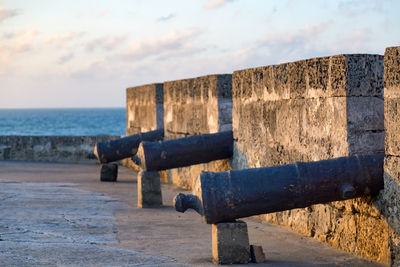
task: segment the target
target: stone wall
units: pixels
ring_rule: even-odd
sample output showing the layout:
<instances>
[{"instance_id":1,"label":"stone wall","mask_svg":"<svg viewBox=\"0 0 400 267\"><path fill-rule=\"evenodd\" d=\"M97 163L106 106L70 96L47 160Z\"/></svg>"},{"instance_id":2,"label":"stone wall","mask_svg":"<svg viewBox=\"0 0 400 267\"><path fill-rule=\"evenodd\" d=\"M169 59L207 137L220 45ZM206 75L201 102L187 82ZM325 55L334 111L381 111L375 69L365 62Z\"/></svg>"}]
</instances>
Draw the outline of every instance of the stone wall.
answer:
<instances>
[{"instance_id":1,"label":"stone wall","mask_svg":"<svg viewBox=\"0 0 400 267\"><path fill-rule=\"evenodd\" d=\"M285 64L248 69L234 72L232 84L233 89L233 129L236 140L232 168L249 168L278 165L299 161L315 161L357 154L384 153L383 57L378 55L338 55L336 56L310 59ZM260 216L264 219L290 228L298 232L358 255L386 264L390 263L389 227L373 203L378 199L364 198L332 203Z\"/></svg>"},{"instance_id":2,"label":"stone wall","mask_svg":"<svg viewBox=\"0 0 400 267\"><path fill-rule=\"evenodd\" d=\"M165 137L167 139L179 138L194 135L212 133L232 129L232 79L229 73L224 75L211 75L189 79L165 82L164 85L164 115ZM167 172L167 180L172 183L188 189L193 189L194 181L202 171L222 171L230 169L228 160L218 160L205 164L200 164L188 167L169 170Z\"/></svg>"},{"instance_id":3,"label":"stone wall","mask_svg":"<svg viewBox=\"0 0 400 267\"><path fill-rule=\"evenodd\" d=\"M392 47L386 49L384 67L384 82L385 128L386 133L385 144L386 156L384 170L385 170L384 179L385 188L381 194L379 206L384 217L390 226L389 231L389 239L391 251L391 264L394 266L400 266L400 47Z\"/></svg>"},{"instance_id":4,"label":"stone wall","mask_svg":"<svg viewBox=\"0 0 400 267\"><path fill-rule=\"evenodd\" d=\"M51 162L97 163L97 160L89 157L89 153L93 153L94 147L97 142L119 138L119 136L0 136L0 160L17 160L28 161Z\"/></svg>"},{"instance_id":5,"label":"stone wall","mask_svg":"<svg viewBox=\"0 0 400 267\"><path fill-rule=\"evenodd\" d=\"M128 88L126 92L127 114L127 135L135 134L141 132L164 128L165 139L172 139L201 134L214 133L232 129L232 75L228 74L222 75L209 75L195 78L165 82L162 84L152 84ZM192 189L194 181L202 171L223 171L231 168L227 160L219 160L204 164L200 164L193 166L160 172L161 178L163 182L169 182L188 189ZM129 159L124 159L122 164L135 170L141 169Z\"/></svg>"},{"instance_id":6,"label":"stone wall","mask_svg":"<svg viewBox=\"0 0 400 267\"><path fill-rule=\"evenodd\" d=\"M131 135L155 130L164 128L164 108L163 104L164 100L164 92L162 83L154 83L145 85L127 88L126 91L126 135ZM123 165L137 171L140 171L140 167L129 158L121 160Z\"/></svg>"},{"instance_id":7,"label":"stone wall","mask_svg":"<svg viewBox=\"0 0 400 267\"><path fill-rule=\"evenodd\" d=\"M164 118L165 132L166 139L178 138L193 135L212 133L216 133L222 130L230 130L232 122L232 88L231 79L232 75L227 74L223 75L211 75L189 79L165 82L164 85L164 94L165 114Z\"/></svg>"},{"instance_id":8,"label":"stone wall","mask_svg":"<svg viewBox=\"0 0 400 267\"><path fill-rule=\"evenodd\" d=\"M126 128L127 126L126 134L129 135L150 131L163 128L164 117L163 98L163 84L156 83L158 84L150 84L141 86L126 88Z\"/></svg>"}]
</instances>

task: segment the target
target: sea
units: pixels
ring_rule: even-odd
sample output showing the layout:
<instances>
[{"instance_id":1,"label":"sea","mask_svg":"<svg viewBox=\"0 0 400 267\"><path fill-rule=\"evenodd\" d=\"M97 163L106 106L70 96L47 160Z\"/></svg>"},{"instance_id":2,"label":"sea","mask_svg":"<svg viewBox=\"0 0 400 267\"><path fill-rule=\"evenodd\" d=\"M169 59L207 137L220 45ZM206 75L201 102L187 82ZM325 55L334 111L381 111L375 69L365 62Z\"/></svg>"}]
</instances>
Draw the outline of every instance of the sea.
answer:
<instances>
[{"instance_id":1,"label":"sea","mask_svg":"<svg viewBox=\"0 0 400 267\"><path fill-rule=\"evenodd\" d=\"M125 108L58 108L54 109L0 109L0 135L44 136L90 136L113 135L119 136L124 135L126 131Z\"/></svg>"}]
</instances>

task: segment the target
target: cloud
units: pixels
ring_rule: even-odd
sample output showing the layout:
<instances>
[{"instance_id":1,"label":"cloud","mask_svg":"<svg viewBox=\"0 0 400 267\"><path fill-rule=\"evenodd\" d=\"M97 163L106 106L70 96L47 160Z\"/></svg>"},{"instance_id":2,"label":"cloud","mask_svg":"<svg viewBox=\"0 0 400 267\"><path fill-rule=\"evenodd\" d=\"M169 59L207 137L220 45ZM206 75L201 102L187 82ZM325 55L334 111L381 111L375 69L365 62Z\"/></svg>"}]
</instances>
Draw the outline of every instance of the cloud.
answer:
<instances>
[{"instance_id":1,"label":"cloud","mask_svg":"<svg viewBox=\"0 0 400 267\"><path fill-rule=\"evenodd\" d=\"M72 33L62 34L58 33L51 36L45 39L44 42L45 45L54 45L59 48L65 47L68 43L78 40L82 38L86 35L86 32L70 32Z\"/></svg>"},{"instance_id":2,"label":"cloud","mask_svg":"<svg viewBox=\"0 0 400 267\"><path fill-rule=\"evenodd\" d=\"M104 17L109 15L111 12L111 10L110 9L106 9L104 10L100 13L100 17Z\"/></svg>"},{"instance_id":3,"label":"cloud","mask_svg":"<svg viewBox=\"0 0 400 267\"><path fill-rule=\"evenodd\" d=\"M100 48L104 50L109 51L113 50L120 46L128 39L128 35L123 35L125 36L106 37L102 37L96 38L86 43L85 48L86 51L91 52L95 51L96 49Z\"/></svg>"},{"instance_id":4,"label":"cloud","mask_svg":"<svg viewBox=\"0 0 400 267\"><path fill-rule=\"evenodd\" d=\"M351 17L353 17L361 15L365 15L365 13L372 12L376 12L380 13L384 11L384 5L388 3L387 2L380 0L347 0L343 1L340 1L337 6L340 12L346 16Z\"/></svg>"},{"instance_id":5,"label":"cloud","mask_svg":"<svg viewBox=\"0 0 400 267\"><path fill-rule=\"evenodd\" d=\"M115 62L111 62L107 59L95 60L97 61L88 62L84 65L78 69L71 72L70 75L71 78L77 80L86 81L95 80L99 80L103 81L112 80L118 77L120 71L118 64L115 64Z\"/></svg>"},{"instance_id":6,"label":"cloud","mask_svg":"<svg viewBox=\"0 0 400 267\"><path fill-rule=\"evenodd\" d=\"M18 56L23 53L28 52L33 50L37 39L37 37L40 33L36 30L32 29L26 29L15 32L5 33L0 43L0 76L10 70L17 60Z\"/></svg>"},{"instance_id":7,"label":"cloud","mask_svg":"<svg viewBox=\"0 0 400 267\"><path fill-rule=\"evenodd\" d=\"M332 21L328 20L312 26L308 24L305 25L304 28L282 34L273 34L265 36L262 40L261 43L262 46L272 47L275 46L289 48L295 48L300 46L298 45L303 45L315 39L317 36L326 31L326 30L330 25Z\"/></svg>"},{"instance_id":8,"label":"cloud","mask_svg":"<svg viewBox=\"0 0 400 267\"><path fill-rule=\"evenodd\" d=\"M9 51L13 51L13 53L16 53L25 52L29 50L33 47L34 41L36 41L37 37L40 33L40 32L34 29L24 29L22 30L3 34L3 40L4 40L3 44Z\"/></svg>"},{"instance_id":9,"label":"cloud","mask_svg":"<svg viewBox=\"0 0 400 267\"><path fill-rule=\"evenodd\" d=\"M11 18L17 16L21 14L21 10L19 9L6 9L2 7L0 7L0 22L1 22L9 18Z\"/></svg>"},{"instance_id":10,"label":"cloud","mask_svg":"<svg viewBox=\"0 0 400 267\"><path fill-rule=\"evenodd\" d=\"M176 15L172 13L171 13L166 16L159 17L157 20L159 22L163 22L168 21L174 18Z\"/></svg>"},{"instance_id":11,"label":"cloud","mask_svg":"<svg viewBox=\"0 0 400 267\"><path fill-rule=\"evenodd\" d=\"M333 44L330 50L333 53L341 53L339 54L348 53L371 53L371 52L375 53L370 45L374 39L373 37L374 35L371 29L367 28L359 29L349 33L343 37L337 38L336 42Z\"/></svg>"},{"instance_id":12,"label":"cloud","mask_svg":"<svg viewBox=\"0 0 400 267\"><path fill-rule=\"evenodd\" d=\"M320 37L331 26L332 22L328 20L315 25L306 25L302 28L291 31L278 34L269 34L248 47L237 51L235 53L232 57L237 59L243 67L253 67L259 65L267 65L281 63L311 57L319 56L329 51L321 41Z\"/></svg>"},{"instance_id":13,"label":"cloud","mask_svg":"<svg viewBox=\"0 0 400 267\"><path fill-rule=\"evenodd\" d=\"M77 13L73 16L76 18L81 18L85 16L85 13L81 12Z\"/></svg>"},{"instance_id":14,"label":"cloud","mask_svg":"<svg viewBox=\"0 0 400 267\"><path fill-rule=\"evenodd\" d=\"M206 8L204 9L214 9L219 8L231 2L233 2L236 0L209 0L204 7Z\"/></svg>"},{"instance_id":15,"label":"cloud","mask_svg":"<svg viewBox=\"0 0 400 267\"><path fill-rule=\"evenodd\" d=\"M58 62L61 66L62 65L68 62L74 58L74 54L73 53L69 53L69 54L63 56L59 58Z\"/></svg>"},{"instance_id":16,"label":"cloud","mask_svg":"<svg viewBox=\"0 0 400 267\"><path fill-rule=\"evenodd\" d=\"M122 55L123 60L141 60L150 57L157 57L163 59L173 56L178 56L187 55L188 52L198 52L203 49L198 49L193 46L192 41L202 34L202 31L196 28L180 32L174 32L167 36L163 38L159 39L155 39L148 41L137 41L130 46Z\"/></svg>"}]
</instances>

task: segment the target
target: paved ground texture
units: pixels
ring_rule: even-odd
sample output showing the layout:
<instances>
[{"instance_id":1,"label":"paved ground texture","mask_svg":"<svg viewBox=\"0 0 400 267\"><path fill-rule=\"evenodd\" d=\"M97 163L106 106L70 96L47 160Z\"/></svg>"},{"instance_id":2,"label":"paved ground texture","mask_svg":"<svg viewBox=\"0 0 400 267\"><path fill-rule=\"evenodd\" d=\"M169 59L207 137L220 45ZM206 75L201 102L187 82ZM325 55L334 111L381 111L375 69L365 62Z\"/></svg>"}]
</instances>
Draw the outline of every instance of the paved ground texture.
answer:
<instances>
[{"instance_id":1,"label":"paved ground texture","mask_svg":"<svg viewBox=\"0 0 400 267\"><path fill-rule=\"evenodd\" d=\"M213 266L211 251L211 226L204 223L195 212L177 213L172 208L172 197L182 190L170 185L163 185L163 199L165 207L157 209L140 209L136 207L137 199L136 173L120 166L118 183L103 183L99 181L99 165L94 165L9 162L2 161L0 165L0 266ZM262 246L267 258L266 262L255 266L383 266L351 255L309 238L303 237L283 228L251 218L244 220L248 223L250 243Z\"/></svg>"}]
</instances>

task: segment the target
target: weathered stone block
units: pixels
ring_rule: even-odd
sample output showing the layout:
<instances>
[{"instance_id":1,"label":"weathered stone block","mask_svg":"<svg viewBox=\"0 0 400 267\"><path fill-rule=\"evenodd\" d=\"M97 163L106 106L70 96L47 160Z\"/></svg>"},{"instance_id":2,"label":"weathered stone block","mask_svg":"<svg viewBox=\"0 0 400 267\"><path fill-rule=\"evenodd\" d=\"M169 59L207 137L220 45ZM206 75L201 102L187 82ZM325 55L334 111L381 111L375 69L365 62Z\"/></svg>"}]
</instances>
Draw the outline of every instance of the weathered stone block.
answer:
<instances>
[{"instance_id":1,"label":"weathered stone block","mask_svg":"<svg viewBox=\"0 0 400 267\"><path fill-rule=\"evenodd\" d=\"M170 139L181 138L194 135L213 133L224 131L232 130L232 75L227 74L221 75L210 75L189 79L165 82L164 85L164 102L165 112L164 116L165 134L165 139ZM219 160L204 164L200 164L188 167L172 169L167 171L167 180L175 184L188 189L193 189L194 181L202 171L222 171L229 170L230 166L227 160Z\"/></svg>"},{"instance_id":2,"label":"weathered stone block","mask_svg":"<svg viewBox=\"0 0 400 267\"><path fill-rule=\"evenodd\" d=\"M214 262L218 264L233 264L246 263L250 262L250 251L247 227L246 223L242 221L235 222L231 222L214 224L212 226L212 251Z\"/></svg>"},{"instance_id":3,"label":"weathered stone block","mask_svg":"<svg viewBox=\"0 0 400 267\"><path fill-rule=\"evenodd\" d=\"M385 160L384 169L384 190L381 191L379 200L377 204L384 217L390 226L396 231L400 234L400 157L391 156L387 156Z\"/></svg>"},{"instance_id":4,"label":"weathered stone block","mask_svg":"<svg viewBox=\"0 0 400 267\"><path fill-rule=\"evenodd\" d=\"M10 155L11 147L9 146L1 146L0 144L0 160L8 160L10 159Z\"/></svg>"},{"instance_id":5,"label":"weathered stone block","mask_svg":"<svg viewBox=\"0 0 400 267\"><path fill-rule=\"evenodd\" d=\"M194 165L187 167L171 169L166 171L167 175L167 180L172 182L174 184L186 189L190 190L194 188L195 182L200 173L204 171L216 172L223 171L231 169L228 159L218 160L205 164L200 164Z\"/></svg>"},{"instance_id":6,"label":"weathered stone block","mask_svg":"<svg viewBox=\"0 0 400 267\"><path fill-rule=\"evenodd\" d=\"M250 245L251 262L252 261L254 263L263 263L265 260L265 255L263 251L262 246L252 245Z\"/></svg>"},{"instance_id":7,"label":"weathered stone block","mask_svg":"<svg viewBox=\"0 0 400 267\"><path fill-rule=\"evenodd\" d=\"M259 99L265 101L272 101L285 99L306 98L332 97L345 96L383 96L383 63L382 56L378 55L355 55L338 55L330 57L315 58L294 62L271 66L260 67L256 68L237 71L233 73L232 81L233 89L233 99L241 99L245 102L250 99Z\"/></svg>"},{"instance_id":8,"label":"weathered stone block","mask_svg":"<svg viewBox=\"0 0 400 267\"><path fill-rule=\"evenodd\" d=\"M211 133L216 133L223 127L228 127L227 125L231 124L232 93L231 76L229 73L224 75L211 75L183 80L164 82L164 98L165 112L164 116L165 134L166 139L171 139L191 135Z\"/></svg>"},{"instance_id":9,"label":"weathered stone block","mask_svg":"<svg viewBox=\"0 0 400 267\"><path fill-rule=\"evenodd\" d=\"M400 235L398 232L391 230L390 231L390 251L391 253L390 266L400 266Z\"/></svg>"},{"instance_id":10,"label":"weathered stone block","mask_svg":"<svg viewBox=\"0 0 400 267\"><path fill-rule=\"evenodd\" d=\"M108 164L103 164L101 165L100 180L103 182L115 182L117 181L118 169L118 164L114 163L106 163Z\"/></svg>"},{"instance_id":11,"label":"weathered stone block","mask_svg":"<svg viewBox=\"0 0 400 267\"><path fill-rule=\"evenodd\" d=\"M127 135L137 134L137 133L150 131L163 128L163 117L164 113L163 100L163 84L154 84L150 84L141 86L126 88L126 115Z\"/></svg>"},{"instance_id":12,"label":"weathered stone block","mask_svg":"<svg viewBox=\"0 0 400 267\"><path fill-rule=\"evenodd\" d=\"M400 46L398 47L392 47L386 48L384 59L384 76L385 90L384 94L386 99L396 98L400 98Z\"/></svg>"},{"instance_id":13,"label":"weathered stone block","mask_svg":"<svg viewBox=\"0 0 400 267\"><path fill-rule=\"evenodd\" d=\"M391 155L400 156L400 133L399 135L400 129L400 98L390 98L385 96L385 130L386 134L385 143L386 154ZM400 86L399 91L400 93Z\"/></svg>"},{"instance_id":14,"label":"weathered stone block","mask_svg":"<svg viewBox=\"0 0 400 267\"><path fill-rule=\"evenodd\" d=\"M161 189L160 176L158 172L154 171L140 171L138 174L138 181L137 179L138 185L138 208L147 208L158 207L162 206L162 194Z\"/></svg>"},{"instance_id":15,"label":"weathered stone block","mask_svg":"<svg viewBox=\"0 0 400 267\"><path fill-rule=\"evenodd\" d=\"M357 228L356 237L356 245L359 255L367 258L374 259L379 262L386 264L390 263L389 231L389 228L386 222L380 217L376 218L369 215L361 214L355 214Z\"/></svg>"},{"instance_id":16,"label":"weathered stone block","mask_svg":"<svg viewBox=\"0 0 400 267\"><path fill-rule=\"evenodd\" d=\"M299 99L241 104L241 112L235 115L240 124L234 124L234 134L239 150L246 155L249 167L280 165L296 161L313 161L345 156L348 152L347 146L342 146L347 138L347 122L345 110L346 106L346 98L341 97L333 98Z\"/></svg>"},{"instance_id":17,"label":"weathered stone block","mask_svg":"<svg viewBox=\"0 0 400 267\"><path fill-rule=\"evenodd\" d=\"M385 53L384 72L384 80L385 86L384 90L385 112L385 130L386 134L385 143L386 156L384 170L384 190L381 191L380 198L377 204L385 219L388 223L390 227L389 231L390 239L390 262L391 266L400 266L400 175L400 88L400 47L391 47L386 49Z\"/></svg>"}]
</instances>

